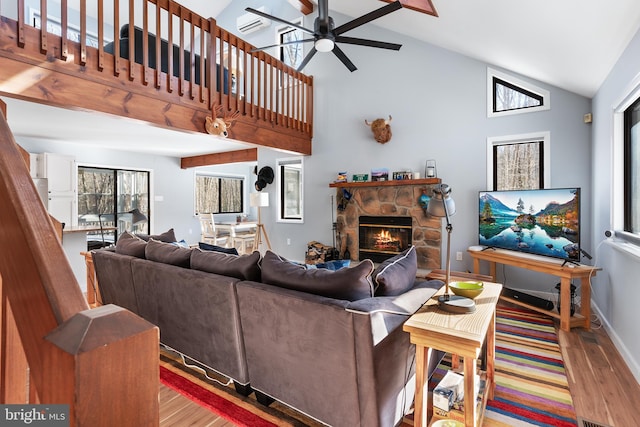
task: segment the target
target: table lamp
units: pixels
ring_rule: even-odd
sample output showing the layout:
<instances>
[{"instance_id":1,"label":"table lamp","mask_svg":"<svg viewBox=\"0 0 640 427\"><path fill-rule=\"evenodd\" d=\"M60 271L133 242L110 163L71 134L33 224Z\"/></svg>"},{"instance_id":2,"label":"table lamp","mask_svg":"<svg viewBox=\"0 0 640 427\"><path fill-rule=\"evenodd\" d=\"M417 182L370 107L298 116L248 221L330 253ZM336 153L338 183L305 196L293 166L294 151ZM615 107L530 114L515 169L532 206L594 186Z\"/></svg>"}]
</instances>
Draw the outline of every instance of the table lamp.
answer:
<instances>
[{"instance_id":1,"label":"table lamp","mask_svg":"<svg viewBox=\"0 0 640 427\"><path fill-rule=\"evenodd\" d=\"M262 240L262 235L264 235L268 248L271 249L270 242L263 223L261 221L261 207L269 207L269 194L265 192L259 192L255 193L250 193L250 207L257 207L258 213L258 219L257 230L256 243L255 247L258 248Z\"/></svg>"},{"instance_id":2,"label":"table lamp","mask_svg":"<svg viewBox=\"0 0 640 427\"><path fill-rule=\"evenodd\" d=\"M473 300L469 298L454 295L450 295L449 287L450 277L450 256L451 250L450 243L452 228L450 217L456 214L456 209L454 200L450 197L451 189L447 184L437 184L433 190L433 196L429 201L427 207L427 214L446 219L447 243L445 285L445 293L438 298L439 308L445 311L455 313L469 313L474 312L476 308Z\"/></svg>"}]
</instances>

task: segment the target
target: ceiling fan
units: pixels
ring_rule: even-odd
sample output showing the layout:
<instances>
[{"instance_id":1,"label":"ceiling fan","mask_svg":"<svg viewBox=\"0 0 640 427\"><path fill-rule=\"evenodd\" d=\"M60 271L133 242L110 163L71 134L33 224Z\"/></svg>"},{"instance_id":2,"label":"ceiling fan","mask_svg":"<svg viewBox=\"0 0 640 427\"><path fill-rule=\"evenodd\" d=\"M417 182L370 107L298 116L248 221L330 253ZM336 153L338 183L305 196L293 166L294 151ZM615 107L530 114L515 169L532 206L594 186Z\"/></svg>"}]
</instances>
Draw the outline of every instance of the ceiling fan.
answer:
<instances>
[{"instance_id":1,"label":"ceiling fan","mask_svg":"<svg viewBox=\"0 0 640 427\"><path fill-rule=\"evenodd\" d=\"M318 15L314 23L314 31L299 25L268 14L253 8L247 7L246 11L289 25L313 36L312 38L297 40L281 44L277 44L253 49L252 52L259 51L288 44L314 42L314 45L296 70L301 71L318 51L323 52L332 52L352 72L358 69L338 46L337 43L341 43L395 50L399 50L403 45L345 36L341 34L402 8L400 1L396 1L339 26L335 27L334 21L329 15L328 0L318 0Z\"/></svg>"}]
</instances>

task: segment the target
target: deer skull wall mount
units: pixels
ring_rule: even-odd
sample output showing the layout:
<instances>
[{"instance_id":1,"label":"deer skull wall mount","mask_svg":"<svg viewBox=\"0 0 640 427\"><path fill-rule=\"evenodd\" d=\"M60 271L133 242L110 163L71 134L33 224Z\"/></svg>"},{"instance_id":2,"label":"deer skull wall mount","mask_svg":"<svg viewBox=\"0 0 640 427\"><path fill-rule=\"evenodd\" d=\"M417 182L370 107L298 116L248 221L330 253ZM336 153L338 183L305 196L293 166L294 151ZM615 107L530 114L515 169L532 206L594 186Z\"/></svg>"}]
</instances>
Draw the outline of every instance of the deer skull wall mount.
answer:
<instances>
[{"instance_id":1,"label":"deer skull wall mount","mask_svg":"<svg viewBox=\"0 0 640 427\"><path fill-rule=\"evenodd\" d=\"M233 123L241 112L237 111L230 115L224 114L223 116L223 109L221 105L216 105L212 110L212 116L207 116L205 120L205 129L207 133L218 136L225 137L225 138L229 136L229 130Z\"/></svg>"},{"instance_id":2,"label":"deer skull wall mount","mask_svg":"<svg viewBox=\"0 0 640 427\"><path fill-rule=\"evenodd\" d=\"M392 118L390 114L388 120L379 118L370 123L365 119L365 124L370 127L376 141L382 144L389 142L391 140L392 134L390 125Z\"/></svg>"}]
</instances>

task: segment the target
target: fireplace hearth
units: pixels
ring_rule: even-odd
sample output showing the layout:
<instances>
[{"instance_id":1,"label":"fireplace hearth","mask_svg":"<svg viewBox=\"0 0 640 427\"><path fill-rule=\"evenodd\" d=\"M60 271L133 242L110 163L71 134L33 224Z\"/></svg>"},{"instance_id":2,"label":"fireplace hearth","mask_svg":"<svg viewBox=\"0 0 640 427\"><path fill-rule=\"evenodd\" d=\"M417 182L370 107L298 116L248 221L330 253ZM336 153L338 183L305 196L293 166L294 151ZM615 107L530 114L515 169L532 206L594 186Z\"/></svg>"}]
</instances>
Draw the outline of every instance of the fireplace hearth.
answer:
<instances>
[{"instance_id":1,"label":"fireplace hearth","mask_svg":"<svg viewBox=\"0 0 640 427\"><path fill-rule=\"evenodd\" d=\"M382 262L400 253L409 247L412 241L412 218L409 216L359 216L359 260L370 259L374 262Z\"/></svg>"}]
</instances>

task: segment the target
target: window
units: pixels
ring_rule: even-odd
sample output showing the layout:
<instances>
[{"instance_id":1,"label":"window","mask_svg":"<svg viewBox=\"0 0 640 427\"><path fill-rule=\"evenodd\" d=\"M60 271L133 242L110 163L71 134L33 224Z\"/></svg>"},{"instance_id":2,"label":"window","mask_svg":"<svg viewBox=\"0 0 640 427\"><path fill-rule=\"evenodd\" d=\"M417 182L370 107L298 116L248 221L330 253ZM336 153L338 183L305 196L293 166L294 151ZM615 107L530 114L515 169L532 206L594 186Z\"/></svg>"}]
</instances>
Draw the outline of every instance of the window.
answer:
<instances>
[{"instance_id":1,"label":"window","mask_svg":"<svg viewBox=\"0 0 640 427\"><path fill-rule=\"evenodd\" d=\"M109 227L116 227L115 231L89 233L89 239L112 243L116 241L118 236L125 231L129 231L137 233L149 233L150 203L150 172L146 171L125 170L83 166L79 166L77 183L78 187L78 225Z\"/></svg>"},{"instance_id":2,"label":"window","mask_svg":"<svg viewBox=\"0 0 640 427\"><path fill-rule=\"evenodd\" d=\"M208 174L196 173L195 198L196 203L195 210L195 214L204 213L211 213L215 214L230 213L244 213L244 178L240 177L225 177Z\"/></svg>"},{"instance_id":3,"label":"window","mask_svg":"<svg viewBox=\"0 0 640 427\"><path fill-rule=\"evenodd\" d=\"M294 27L288 26L278 27L276 34L277 39L276 42L280 46L278 50L278 57L282 62L291 67L297 69L303 59L303 43L297 43L295 42L304 39L302 31ZM297 20L291 21L295 24L302 25L302 17Z\"/></svg>"},{"instance_id":4,"label":"window","mask_svg":"<svg viewBox=\"0 0 640 427\"><path fill-rule=\"evenodd\" d=\"M549 185L549 132L542 132L535 134L516 135L501 137L489 138L487 142L487 189L494 190L535 189L544 188Z\"/></svg>"},{"instance_id":5,"label":"window","mask_svg":"<svg viewBox=\"0 0 640 427\"><path fill-rule=\"evenodd\" d=\"M488 81L487 84L488 117L522 113L545 110L549 109L550 97L549 92L516 78L489 68L487 72Z\"/></svg>"},{"instance_id":6,"label":"window","mask_svg":"<svg viewBox=\"0 0 640 427\"><path fill-rule=\"evenodd\" d=\"M624 111L624 210L624 231L636 234L640 234L640 97Z\"/></svg>"},{"instance_id":7,"label":"window","mask_svg":"<svg viewBox=\"0 0 640 427\"><path fill-rule=\"evenodd\" d=\"M303 162L302 158L286 158L284 159L277 159L278 192L279 210L278 222L303 222Z\"/></svg>"}]
</instances>

